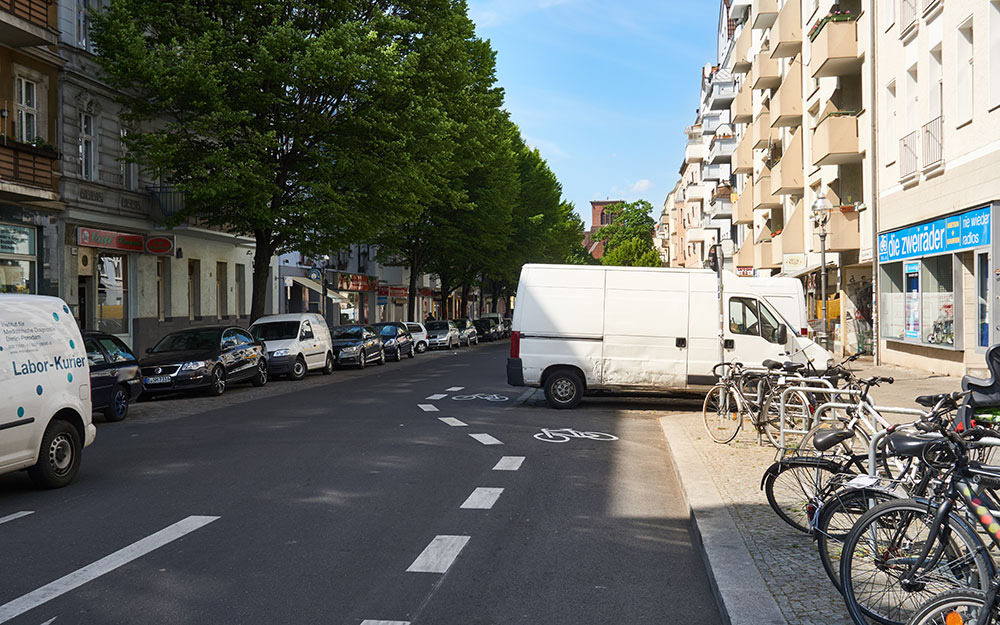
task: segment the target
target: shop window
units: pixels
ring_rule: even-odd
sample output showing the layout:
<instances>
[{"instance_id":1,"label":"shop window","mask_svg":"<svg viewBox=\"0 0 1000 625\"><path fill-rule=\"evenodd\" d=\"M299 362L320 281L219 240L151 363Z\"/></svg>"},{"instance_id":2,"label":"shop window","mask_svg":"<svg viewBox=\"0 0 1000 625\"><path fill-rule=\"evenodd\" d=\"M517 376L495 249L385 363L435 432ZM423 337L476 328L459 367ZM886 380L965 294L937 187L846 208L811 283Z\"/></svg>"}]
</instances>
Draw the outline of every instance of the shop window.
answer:
<instances>
[{"instance_id":1,"label":"shop window","mask_svg":"<svg viewBox=\"0 0 1000 625\"><path fill-rule=\"evenodd\" d=\"M942 345L954 345L954 300L953 277L953 256L949 254L926 258L922 262L922 272L920 278L921 305L922 311L921 338L926 343Z\"/></svg>"},{"instance_id":2,"label":"shop window","mask_svg":"<svg viewBox=\"0 0 1000 625\"><path fill-rule=\"evenodd\" d=\"M989 278L990 274L989 267L989 255L986 253L981 253L977 255L977 263L976 274L977 282L977 336L978 346L987 348L990 344L989 337Z\"/></svg>"},{"instance_id":3,"label":"shop window","mask_svg":"<svg viewBox=\"0 0 1000 625\"><path fill-rule=\"evenodd\" d=\"M16 80L16 136L18 140L27 143L33 143L37 135L38 114L37 95L37 83L18 76Z\"/></svg>"},{"instance_id":4,"label":"shop window","mask_svg":"<svg viewBox=\"0 0 1000 625\"><path fill-rule=\"evenodd\" d=\"M98 301L96 325L98 331L125 336L129 331L127 257L123 255L111 254L100 254L98 260Z\"/></svg>"},{"instance_id":5,"label":"shop window","mask_svg":"<svg viewBox=\"0 0 1000 625\"><path fill-rule=\"evenodd\" d=\"M955 320L954 255L942 255L880 265L880 313L883 337L933 345L955 346Z\"/></svg>"},{"instance_id":6,"label":"shop window","mask_svg":"<svg viewBox=\"0 0 1000 625\"><path fill-rule=\"evenodd\" d=\"M880 313L882 333L886 338L902 339L904 335L904 317L903 272L903 262L892 263L880 265Z\"/></svg>"},{"instance_id":7,"label":"shop window","mask_svg":"<svg viewBox=\"0 0 1000 625\"><path fill-rule=\"evenodd\" d=\"M36 269L35 256L35 229L30 227L0 224L0 293L36 293L35 274Z\"/></svg>"}]
</instances>

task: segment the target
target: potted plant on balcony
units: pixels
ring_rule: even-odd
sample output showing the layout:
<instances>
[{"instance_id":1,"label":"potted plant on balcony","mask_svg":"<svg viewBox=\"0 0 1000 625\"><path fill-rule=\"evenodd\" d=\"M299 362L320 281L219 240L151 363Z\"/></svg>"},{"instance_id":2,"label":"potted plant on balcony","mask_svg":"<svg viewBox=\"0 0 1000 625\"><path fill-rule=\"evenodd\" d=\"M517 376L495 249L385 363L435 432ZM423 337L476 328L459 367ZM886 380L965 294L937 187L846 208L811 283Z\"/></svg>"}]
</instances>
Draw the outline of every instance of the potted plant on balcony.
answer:
<instances>
[{"instance_id":1,"label":"potted plant on balcony","mask_svg":"<svg viewBox=\"0 0 1000 625\"><path fill-rule=\"evenodd\" d=\"M857 15L848 10L843 11L837 10L833 10L822 18L817 21L808 32L808 37L810 41L814 41L827 23L832 22L847 22L857 20Z\"/></svg>"}]
</instances>

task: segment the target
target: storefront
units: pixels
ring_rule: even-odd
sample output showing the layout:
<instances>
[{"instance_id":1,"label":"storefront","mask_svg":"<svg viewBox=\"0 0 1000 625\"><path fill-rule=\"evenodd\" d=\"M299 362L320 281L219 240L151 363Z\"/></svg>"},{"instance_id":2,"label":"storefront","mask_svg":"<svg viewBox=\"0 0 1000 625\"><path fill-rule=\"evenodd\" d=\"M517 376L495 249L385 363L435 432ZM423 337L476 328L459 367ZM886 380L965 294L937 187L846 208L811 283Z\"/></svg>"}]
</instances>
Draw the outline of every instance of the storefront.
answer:
<instances>
[{"instance_id":1,"label":"storefront","mask_svg":"<svg viewBox=\"0 0 1000 625\"><path fill-rule=\"evenodd\" d=\"M337 295L346 302L347 306L340 308L340 324L355 323L372 323L376 322L374 315L375 298L378 290L377 277L358 274L338 273L336 283Z\"/></svg>"},{"instance_id":2,"label":"storefront","mask_svg":"<svg viewBox=\"0 0 1000 625\"><path fill-rule=\"evenodd\" d=\"M377 302L378 308L378 319L383 322L392 321L407 321L407 300L409 292L408 287L404 286L379 285Z\"/></svg>"}]
</instances>

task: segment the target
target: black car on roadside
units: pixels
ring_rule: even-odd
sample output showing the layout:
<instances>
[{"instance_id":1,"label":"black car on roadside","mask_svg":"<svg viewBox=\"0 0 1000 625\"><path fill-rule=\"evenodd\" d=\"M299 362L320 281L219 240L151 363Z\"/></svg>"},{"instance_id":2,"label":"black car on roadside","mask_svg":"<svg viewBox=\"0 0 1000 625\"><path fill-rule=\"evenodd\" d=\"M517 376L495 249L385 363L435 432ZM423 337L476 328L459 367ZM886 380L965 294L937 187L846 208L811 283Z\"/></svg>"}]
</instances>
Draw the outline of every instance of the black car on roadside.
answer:
<instances>
[{"instance_id":1,"label":"black car on roadside","mask_svg":"<svg viewBox=\"0 0 1000 625\"><path fill-rule=\"evenodd\" d=\"M135 401L143 391L143 387L137 358L125 343L113 335L100 332L84 332L83 336L90 372L91 398L94 410L102 411L107 421L120 421L126 417L129 409L129 404Z\"/></svg>"},{"instance_id":2,"label":"black car on roadside","mask_svg":"<svg viewBox=\"0 0 1000 625\"><path fill-rule=\"evenodd\" d=\"M382 339L374 327L367 325L341 325L331 328L331 342L335 356L335 362L336 366L353 365L363 368L370 363L385 364L386 360Z\"/></svg>"},{"instance_id":3,"label":"black car on roadside","mask_svg":"<svg viewBox=\"0 0 1000 625\"><path fill-rule=\"evenodd\" d=\"M498 326L494 320L486 318L488 319L478 319L473 322L478 333L479 338L490 342L498 340L500 337Z\"/></svg>"},{"instance_id":4,"label":"black car on roadside","mask_svg":"<svg viewBox=\"0 0 1000 625\"><path fill-rule=\"evenodd\" d=\"M479 335L477 329L470 318L460 318L453 320L459 330L460 338L460 345L470 346L479 342Z\"/></svg>"},{"instance_id":5,"label":"black car on roadside","mask_svg":"<svg viewBox=\"0 0 1000 625\"><path fill-rule=\"evenodd\" d=\"M378 331L383 343L383 347L386 358L390 358L398 362L405 355L410 358L413 358L415 354L415 346L412 335L406 328L405 324L401 322L388 322L384 323L375 324L374 328Z\"/></svg>"},{"instance_id":6,"label":"black car on roadside","mask_svg":"<svg viewBox=\"0 0 1000 625\"><path fill-rule=\"evenodd\" d=\"M208 326L187 329L166 335L154 346L146 350L147 355L139 361L146 396L171 392L202 390L213 396L222 395L230 384L242 382L252 382L254 386L263 386L268 381L268 367L266 361L264 344L242 328L222 326Z\"/></svg>"}]
</instances>

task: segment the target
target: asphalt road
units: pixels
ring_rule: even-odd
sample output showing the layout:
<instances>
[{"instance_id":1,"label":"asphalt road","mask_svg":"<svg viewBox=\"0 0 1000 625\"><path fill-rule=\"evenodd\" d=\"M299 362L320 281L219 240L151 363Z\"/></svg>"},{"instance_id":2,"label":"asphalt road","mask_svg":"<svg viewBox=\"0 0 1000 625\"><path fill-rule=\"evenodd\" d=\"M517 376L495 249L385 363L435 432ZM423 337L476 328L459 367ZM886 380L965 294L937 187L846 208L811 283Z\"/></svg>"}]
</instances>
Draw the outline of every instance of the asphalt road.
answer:
<instances>
[{"instance_id":1,"label":"asphalt road","mask_svg":"<svg viewBox=\"0 0 1000 625\"><path fill-rule=\"evenodd\" d=\"M265 389L233 388L223 398L167 399L139 406L124 423L98 424L98 438L86 452L77 482L59 491L35 491L23 473L0 476L0 623L34 624L189 623L277 624L282 623L547 624L720 623L720 619L699 552L692 546L688 516L654 415L612 408L596 400L575 411L555 411L528 401L504 382L505 343L430 355L357 372L342 371L301 382L271 381ZM562 443L538 440L542 427L604 433L618 440L552 436ZM454 399L477 394L499 394L508 400Z\"/></svg>"}]
</instances>

